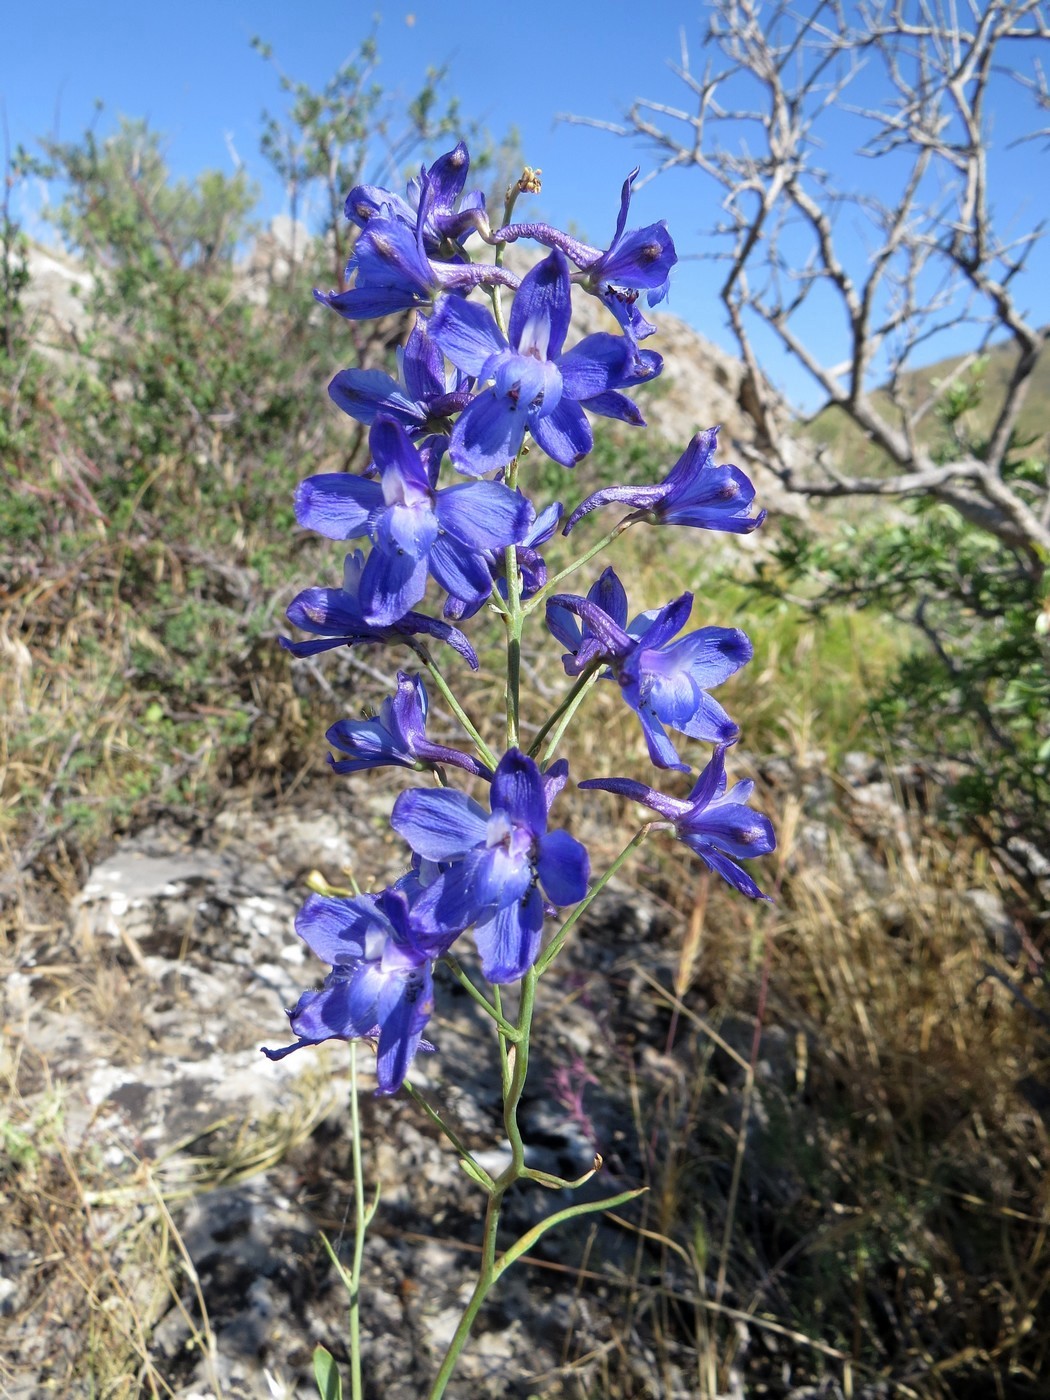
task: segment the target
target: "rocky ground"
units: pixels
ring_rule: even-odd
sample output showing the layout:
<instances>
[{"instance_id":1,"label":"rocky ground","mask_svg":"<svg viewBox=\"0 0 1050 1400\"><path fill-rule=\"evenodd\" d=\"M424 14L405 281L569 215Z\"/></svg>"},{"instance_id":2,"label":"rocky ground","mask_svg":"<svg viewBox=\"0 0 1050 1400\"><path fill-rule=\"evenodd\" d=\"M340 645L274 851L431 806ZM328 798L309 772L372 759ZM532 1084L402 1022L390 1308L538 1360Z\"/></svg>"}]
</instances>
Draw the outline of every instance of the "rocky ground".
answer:
<instances>
[{"instance_id":1,"label":"rocky ground","mask_svg":"<svg viewBox=\"0 0 1050 1400\"><path fill-rule=\"evenodd\" d=\"M9 1095L0 1233L0 1387L10 1397L166 1394L189 1397L311 1396L310 1353L321 1342L345 1361L346 1296L318 1238L322 1230L346 1258L351 1197L345 1049L335 1046L270 1064L258 1051L288 1039L282 1009L320 974L291 927L311 868L336 882L348 868L395 876L401 854L383 828L392 790L367 783L350 802L294 803L268 810L231 807L207 829L155 825L126 840L83 879L58 920L27 927L5 985L4 1026ZM669 1033L685 928L675 900L622 887L605 892L546 981L523 1120L534 1166L575 1177L600 1149L606 1166L586 1191L612 1192L654 1179L645 1139L648 1107L707 1065L722 1085L724 1123L740 1127L741 1066L754 1039L754 1016L720 1019L718 1032ZM506 1281L484 1313L451 1397L695 1396L696 1337L667 1314L667 1299L697 1288L642 1211L622 1215L650 1223L649 1239L617 1223L555 1231ZM478 1195L418 1106L405 1096L376 1100L366 1091L363 1103L367 1182L382 1198L366 1251L363 1315L368 1396L403 1400L423 1394L466 1299L479 1235ZM796 803L795 863L817 863L886 924L902 919L893 867L912 851L901 776L855 754L835 780L780 760L767 768L765 790L774 807ZM433 1055L420 1056L413 1079L491 1169L500 1164L503 1141L490 1039L471 1000L447 976L439 986ZM806 1036L766 1015L754 1068L753 1134L798 1080ZM743 1377L779 1373L775 1394L807 1395L778 1335L742 1315L729 1392L742 1394ZM992 952L1015 964L1022 955L1023 925L988 891L959 891L960 913ZM519 1233L552 1207L538 1187L511 1200L506 1227ZM679 1009L688 1017L707 1016L711 994L700 979ZM669 879L694 885L699 871L676 852ZM827 1356L826 1396L840 1393L842 1365ZM110 1349L109 1389L94 1388L107 1365L91 1348ZM601 1388L612 1357L620 1389Z\"/></svg>"}]
</instances>

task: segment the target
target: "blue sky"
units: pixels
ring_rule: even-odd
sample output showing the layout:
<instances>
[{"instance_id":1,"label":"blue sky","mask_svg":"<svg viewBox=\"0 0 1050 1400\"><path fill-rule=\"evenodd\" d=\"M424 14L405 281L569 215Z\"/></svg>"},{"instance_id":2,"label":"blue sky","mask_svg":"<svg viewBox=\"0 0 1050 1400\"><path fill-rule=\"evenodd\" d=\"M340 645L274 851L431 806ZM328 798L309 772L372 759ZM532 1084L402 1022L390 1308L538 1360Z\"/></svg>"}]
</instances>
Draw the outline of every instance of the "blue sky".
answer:
<instances>
[{"instance_id":1,"label":"blue sky","mask_svg":"<svg viewBox=\"0 0 1050 1400\"><path fill-rule=\"evenodd\" d=\"M303 0L295 5L274 0L189 0L161 7L136 0L53 0L47 7L12 3L3 19L0 89L12 146L46 133L73 140L93 121L95 99L104 100L103 131L119 114L145 118L168 138L167 154L175 174L192 175L206 168L233 169L233 150L263 188L263 214L279 212L283 195L258 149L262 109L280 110L282 98L274 72L248 44L252 34L269 41L284 72L320 87L372 27L377 7L348 0ZM381 80L388 90L411 96L429 65L449 64L449 91L458 95L464 114L499 135L516 125L528 163L543 168L543 211L552 221L572 226L601 245L612 233L622 180L632 165L652 166L647 150L600 132L555 121L565 110L615 122L638 95L679 103L685 94L669 70L684 26L696 67L700 65L703 5L650 0L644 6L531 0L527 5L502 6L470 0L406 3L384 7L378 29ZM675 273L669 307L712 339L732 348L717 295L717 267L695 259L717 214L717 197L698 172L680 172L642 189L632 207L632 226L666 217L683 259ZM1045 146L1012 153L1003 195L1019 228L1045 213L1046 176L1032 180L1033 160L1047 167ZM785 361L770 358L767 370L796 402L816 406L804 376ZM1050 257L1043 257L1030 295L1046 299L1038 319L1049 319ZM1006 102L995 117L1002 146L1011 134L1015 110ZM877 183L879 174L869 162L862 178ZM848 152L831 149L828 163L841 162Z\"/></svg>"}]
</instances>

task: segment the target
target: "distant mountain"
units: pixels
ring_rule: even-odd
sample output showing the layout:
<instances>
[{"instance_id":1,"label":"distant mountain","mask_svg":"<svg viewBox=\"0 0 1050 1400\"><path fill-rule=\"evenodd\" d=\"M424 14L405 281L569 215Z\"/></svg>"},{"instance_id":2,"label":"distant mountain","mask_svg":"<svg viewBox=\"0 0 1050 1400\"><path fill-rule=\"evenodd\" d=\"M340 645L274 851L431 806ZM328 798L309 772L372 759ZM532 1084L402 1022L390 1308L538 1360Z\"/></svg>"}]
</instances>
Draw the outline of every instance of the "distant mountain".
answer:
<instances>
[{"instance_id":1,"label":"distant mountain","mask_svg":"<svg viewBox=\"0 0 1050 1400\"><path fill-rule=\"evenodd\" d=\"M929 401L936 386L957 375L960 385L978 376L983 386L978 408L968 411L964 422L971 433L979 437L989 432L1001 407L1016 358L1016 351L1010 343L993 346L977 363L965 368L966 356L950 357L904 375L902 382L903 399L913 408ZM853 475L876 471L885 464L883 455L838 406L827 406L802 425L801 432L814 443L827 446L835 457L848 464ZM1050 448L1050 354L1043 352L1018 421L1018 435L1021 440L1034 439L1028 451L1046 453ZM921 421L918 435L923 444L933 449L949 443L949 432L932 406ZM889 420L894 421L898 412L883 388L873 396Z\"/></svg>"}]
</instances>

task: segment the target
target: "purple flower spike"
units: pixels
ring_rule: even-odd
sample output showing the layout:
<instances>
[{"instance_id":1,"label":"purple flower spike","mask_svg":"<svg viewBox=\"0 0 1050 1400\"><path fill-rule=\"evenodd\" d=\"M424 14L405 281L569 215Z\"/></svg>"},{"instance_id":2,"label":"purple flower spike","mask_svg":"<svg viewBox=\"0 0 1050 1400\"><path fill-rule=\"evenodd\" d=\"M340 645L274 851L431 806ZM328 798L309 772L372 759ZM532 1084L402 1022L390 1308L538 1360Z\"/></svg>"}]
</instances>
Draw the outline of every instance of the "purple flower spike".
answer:
<instances>
[{"instance_id":1,"label":"purple flower spike","mask_svg":"<svg viewBox=\"0 0 1050 1400\"><path fill-rule=\"evenodd\" d=\"M717 466L710 463L716 449L718 430L717 426L695 436L663 482L653 486L611 487L598 491L581 503L567 521L563 533L568 535L582 517L609 503L635 507L639 519L655 524L681 525L734 533L749 533L759 527L766 517L765 509L753 516L749 514L756 493L751 481L738 467L730 465Z\"/></svg>"},{"instance_id":2,"label":"purple flower spike","mask_svg":"<svg viewBox=\"0 0 1050 1400\"><path fill-rule=\"evenodd\" d=\"M623 337L601 333L590 336L563 356L562 349L572 313L569 265L557 249L524 276L511 310L507 340L486 308L457 298L444 298L431 321L431 335L452 363L477 381L493 381L469 402L453 429L449 453L457 468L474 477L505 467L520 452L526 429L550 458L570 468L592 449L593 435L580 401L594 401L625 383L633 367L632 347Z\"/></svg>"},{"instance_id":3,"label":"purple flower spike","mask_svg":"<svg viewBox=\"0 0 1050 1400\"><path fill-rule=\"evenodd\" d=\"M306 991L288 1014L296 1043L279 1049L262 1051L273 1061L300 1049L329 1039L377 1039L377 1093L393 1094L402 1084L416 1050L427 1044L420 1038L433 1009L432 959L443 954L448 945L416 911L403 891L390 889L377 897L361 896L351 899L311 895L296 918L296 931L318 957L333 966L320 991Z\"/></svg>"},{"instance_id":4,"label":"purple flower spike","mask_svg":"<svg viewBox=\"0 0 1050 1400\"><path fill-rule=\"evenodd\" d=\"M390 418L377 417L368 440L381 479L379 483L345 473L309 477L296 491L296 512L299 523L331 538L346 539L367 535L374 543L359 584L363 618L371 625L391 625L424 596L428 572L453 596L480 605L491 591L491 577L484 551L519 543L529 526L531 512L527 500L508 487L493 481L462 483L438 491L431 485L431 461L423 459L402 426Z\"/></svg>"},{"instance_id":5,"label":"purple flower spike","mask_svg":"<svg viewBox=\"0 0 1050 1400\"><path fill-rule=\"evenodd\" d=\"M753 899L768 899L737 862L769 853L776 848L775 834L768 818L747 806L755 785L749 780L741 781L728 791L725 770L726 745L719 745L685 801L672 798L634 780L613 778L587 780L579 784L580 789L600 789L620 794L651 808L673 824L676 837L703 859L707 865L740 892Z\"/></svg>"},{"instance_id":6,"label":"purple flower spike","mask_svg":"<svg viewBox=\"0 0 1050 1400\"><path fill-rule=\"evenodd\" d=\"M721 744L734 741L740 729L707 690L723 682L750 660L754 651L746 634L738 629L705 627L672 642L689 618L693 594L685 593L655 613L643 614L626 628L626 594L612 570L607 570L587 598L570 595L554 595L546 602L548 628L570 651L563 661L567 674L577 675L592 665L606 662L626 701L639 716L652 762L658 767L688 771L664 730L664 724L690 737Z\"/></svg>"},{"instance_id":7,"label":"purple flower spike","mask_svg":"<svg viewBox=\"0 0 1050 1400\"><path fill-rule=\"evenodd\" d=\"M383 766L399 766L418 769L429 768L439 764L452 764L481 777L491 778L491 771L475 759L456 750L432 742L426 738L425 729L428 706L427 692L420 677L398 672L398 687L395 695L384 700L377 718L362 721L340 720L328 730L326 737L335 748L351 756L347 759L337 760L329 756L329 762L336 773L345 774Z\"/></svg>"},{"instance_id":8,"label":"purple flower spike","mask_svg":"<svg viewBox=\"0 0 1050 1400\"><path fill-rule=\"evenodd\" d=\"M564 830L547 831L549 805L567 776L563 764L544 776L533 760L515 749L505 753L492 780L489 813L465 794L448 789L403 792L395 803L390 823L421 858L444 864L439 876L421 892L417 907L434 928L450 937L473 924L484 975L494 984L518 980L534 963L539 953L544 913L543 890L554 905L576 904L586 894L590 863L585 848Z\"/></svg>"},{"instance_id":9,"label":"purple flower spike","mask_svg":"<svg viewBox=\"0 0 1050 1400\"><path fill-rule=\"evenodd\" d=\"M343 588L310 588L297 595L285 613L292 624L314 635L314 641L295 642L283 637L279 639L281 646L297 657L307 657L338 646L399 641L420 633L445 641L467 660L473 670L479 669L476 653L465 636L447 623L410 610L389 625L375 625L364 618L360 599L361 579L366 566L363 552L355 551L345 557Z\"/></svg>"}]
</instances>

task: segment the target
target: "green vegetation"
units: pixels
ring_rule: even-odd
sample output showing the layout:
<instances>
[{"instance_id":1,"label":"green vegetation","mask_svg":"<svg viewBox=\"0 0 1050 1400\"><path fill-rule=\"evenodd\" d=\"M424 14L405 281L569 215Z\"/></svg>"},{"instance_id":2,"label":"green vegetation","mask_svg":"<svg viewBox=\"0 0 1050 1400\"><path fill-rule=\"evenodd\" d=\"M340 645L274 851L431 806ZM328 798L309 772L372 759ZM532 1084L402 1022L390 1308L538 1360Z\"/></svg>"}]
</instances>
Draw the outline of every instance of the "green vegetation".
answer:
<instances>
[{"instance_id":1,"label":"green vegetation","mask_svg":"<svg viewBox=\"0 0 1050 1400\"><path fill-rule=\"evenodd\" d=\"M0 225L0 847L68 895L74 870L121 831L167 813L207 814L235 788L268 797L299 785L323 760L319 736L349 692L346 658L293 666L276 644L285 605L298 588L335 574L339 549L295 533L291 493L303 475L362 466L363 434L325 400L324 386L339 365L380 362L405 327L388 323L376 336L313 309L310 286L329 282L346 251L320 231L296 260L275 261L250 285L234 254L251 239L252 192L241 176L171 180L157 134L125 122L112 135L49 148L45 160L65 191L54 218L92 276L82 342L41 347L25 306L26 248L8 214ZM860 871L852 885L833 824L846 822L829 785L819 799L831 844L813 854L805 792L766 792L781 844L762 877L778 904L742 908L654 840L639 871L685 932L677 976L644 1005L667 1015L666 1054L618 1044L638 1105L638 1156L651 1191L641 1222L635 1277L624 1280L625 1312L648 1318L658 1354L690 1350L707 1395L727 1392L733 1366L801 1385L842 1377L925 1397L1037 1393L1047 1334L1045 1127L1018 1089L1045 1053L1038 1023L988 976L988 941L963 915L965 893L986 886L1017 892L971 839L926 832L908 851L869 842L900 918L892 925ZM1012 836L1046 840L1050 800L1045 563L1009 549L939 506L918 503L881 524L829 517L816 534L771 523L772 558L757 550L757 584L740 575L739 555L686 531L630 530L616 560L634 595L662 602L688 586L697 594L695 621L747 625L757 653L725 702L743 720L746 751L833 769L848 749L924 757L953 777L951 818L975 824L993 849ZM377 120L394 120L372 80L369 47L318 96L288 80L291 119L267 124L265 146L299 199L314 179L341 193L366 169ZM54 1233L53 1266L77 1257L84 1193L51 1144L59 1127L15 1103L0 1131L23 1213ZM107 1330L86 1365L101 1385L128 1354L146 1366L158 1306L126 1307L119 1267L92 1251L65 1282L64 1303L97 1273L99 1297L82 1291L100 1328L142 1322L119 1346ZM649 479L682 449L600 431L596 451L571 477L535 453L527 467L572 505L601 484ZM934 429L943 453L961 438L976 452L996 374L993 356L981 387L965 374ZM643 755L638 722L599 684L579 745ZM440 75L431 75L398 136L400 153L442 138L455 109L439 101ZM1017 431L1011 481L1047 480L1036 418ZM555 692L565 679L551 651L524 659L532 677ZM613 1350L599 1395L637 1393ZM466 701L479 715L499 677L468 678ZM609 799L611 850L632 816ZM653 981L644 951L615 977ZM341 126L351 95L365 114ZM612 1016L607 979L595 1004Z\"/></svg>"},{"instance_id":2,"label":"green vegetation","mask_svg":"<svg viewBox=\"0 0 1050 1400\"><path fill-rule=\"evenodd\" d=\"M992 430L1016 363L1017 351L1013 343L993 346L983 354L951 357L922 368L901 373L898 393L907 413L912 414L922 405L936 403L938 391L947 386L948 396L963 394L966 407L956 420L974 443L986 438ZM834 462L848 462L853 475L877 474L890 468L884 455L863 433L841 408L829 405L799 427L808 440L826 448ZM1019 413L1015 433L1018 442L1028 443L1028 452L1045 455L1050 446L1046 406L1050 399L1050 357L1043 355L1035 367L1027 398ZM941 459L954 444L952 430L943 413L930 409L920 421L916 435L920 443ZM896 421L892 398L884 388L873 393L872 401L889 422ZM972 394L973 386L980 385L980 394Z\"/></svg>"},{"instance_id":3,"label":"green vegetation","mask_svg":"<svg viewBox=\"0 0 1050 1400\"><path fill-rule=\"evenodd\" d=\"M817 615L847 607L898 622L903 654L886 683L871 690L871 710L902 752L929 762L946 785L947 815L975 827L994 851L1011 850L1024 869L1023 846L1036 852L1050 849L1050 584L1045 561L1033 548L1010 547L945 504L920 496L888 518L840 521L836 531L818 536L793 527L784 529L771 562L763 567L758 586L777 597L786 586L806 592ZM951 461L965 452L980 458L984 445L978 434L991 420L985 366L979 365L956 381L939 408L937 460ZM1003 479L1036 509L1047 488L1050 459L1016 433Z\"/></svg>"}]
</instances>

